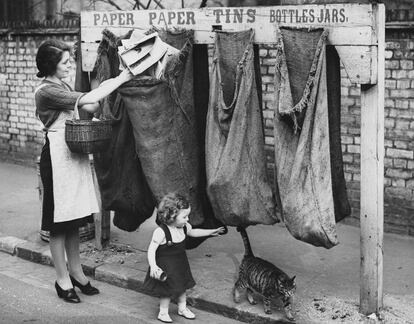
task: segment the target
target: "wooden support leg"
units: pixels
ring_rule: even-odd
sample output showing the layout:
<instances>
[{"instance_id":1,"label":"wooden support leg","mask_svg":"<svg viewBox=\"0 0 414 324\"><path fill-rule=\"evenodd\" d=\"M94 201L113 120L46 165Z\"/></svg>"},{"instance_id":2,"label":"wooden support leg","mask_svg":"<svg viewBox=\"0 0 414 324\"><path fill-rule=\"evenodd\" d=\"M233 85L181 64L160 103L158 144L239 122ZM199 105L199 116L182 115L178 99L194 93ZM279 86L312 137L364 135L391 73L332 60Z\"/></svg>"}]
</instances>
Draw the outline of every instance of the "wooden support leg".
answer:
<instances>
[{"instance_id":1,"label":"wooden support leg","mask_svg":"<svg viewBox=\"0 0 414 324\"><path fill-rule=\"evenodd\" d=\"M383 5L377 5L377 24L376 29L378 33L377 85L361 85L361 212L360 216L361 226L361 258L360 281L360 311L364 314L378 313L383 306L383 208L384 178L384 64L385 34L385 10Z\"/></svg>"},{"instance_id":2,"label":"wooden support leg","mask_svg":"<svg viewBox=\"0 0 414 324\"><path fill-rule=\"evenodd\" d=\"M97 178L93 164L93 159L90 154L90 158L92 169L93 177L95 188L95 192L97 196L98 200L99 208L100 212L94 214L95 234L95 245L96 249L101 250L106 247L109 243L110 237L110 212L103 210L102 205L101 197L98 183Z\"/></svg>"},{"instance_id":3,"label":"wooden support leg","mask_svg":"<svg viewBox=\"0 0 414 324\"><path fill-rule=\"evenodd\" d=\"M94 214L95 232L95 245L96 249L101 250L105 248L109 243L110 237L110 212L101 209L101 212L99 213Z\"/></svg>"}]
</instances>

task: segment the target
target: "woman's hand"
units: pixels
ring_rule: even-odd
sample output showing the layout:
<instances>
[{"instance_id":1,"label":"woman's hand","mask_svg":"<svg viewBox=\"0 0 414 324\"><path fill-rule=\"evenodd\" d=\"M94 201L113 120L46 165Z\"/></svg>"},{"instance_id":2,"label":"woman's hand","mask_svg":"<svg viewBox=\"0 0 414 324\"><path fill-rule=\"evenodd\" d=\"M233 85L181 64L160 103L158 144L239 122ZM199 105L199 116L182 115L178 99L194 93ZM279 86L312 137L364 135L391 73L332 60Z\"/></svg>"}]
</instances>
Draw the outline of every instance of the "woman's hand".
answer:
<instances>
[{"instance_id":1,"label":"woman's hand","mask_svg":"<svg viewBox=\"0 0 414 324\"><path fill-rule=\"evenodd\" d=\"M130 72L131 71L127 68L123 70L118 77L119 79L120 77L121 82L124 83L129 81L135 76Z\"/></svg>"},{"instance_id":2,"label":"woman's hand","mask_svg":"<svg viewBox=\"0 0 414 324\"><path fill-rule=\"evenodd\" d=\"M226 232L225 227L220 227L211 231L213 232L209 235L214 236L218 236L225 233Z\"/></svg>"},{"instance_id":3,"label":"woman's hand","mask_svg":"<svg viewBox=\"0 0 414 324\"><path fill-rule=\"evenodd\" d=\"M161 274L164 271L156 265L155 266L151 266L150 269L150 277L155 279L159 279Z\"/></svg>"},{"instance_id":4,"label":"woman's hand","mask_svg":"<svg viewBox=\"0 0 414 324\"><path fill-rule=\"evenodd\" d=\"M124 83L130 80L134 77L131 72L127 68L121 72L121 74L114 78L108 79L104 81L96 88L87 93L79 99L79 106L83 106L87 104L93 104L97 103L104 98L110 94Z\"/></svg>"},{"instance_id":5,"label":"woman's hand","mask_svg":"<svg viewBox=\"0 0 414 324\"><path fill-rule=\"evenodd\" d=\"M99 102L97 103L85 104L81 106L81 110L82 109L90 113L93 113L97 111L99 107L100 107Z\"/></svg>"}]
</instances>

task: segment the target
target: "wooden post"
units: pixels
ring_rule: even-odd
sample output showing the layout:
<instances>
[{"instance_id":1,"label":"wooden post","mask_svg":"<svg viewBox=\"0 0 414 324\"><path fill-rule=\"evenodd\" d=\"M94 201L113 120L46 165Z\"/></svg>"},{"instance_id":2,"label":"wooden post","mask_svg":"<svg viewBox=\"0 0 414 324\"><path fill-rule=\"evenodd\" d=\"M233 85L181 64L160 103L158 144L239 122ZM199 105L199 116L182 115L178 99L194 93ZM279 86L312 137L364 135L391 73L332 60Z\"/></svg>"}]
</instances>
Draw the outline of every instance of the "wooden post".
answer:
<instances>
[{"instance_id":1,"label":"wooden post","mask_svg":"<svg viewBox=\"0 0 414 324\"><path fill-rule=\"evenodd\" d=\"M98 198L99 208L100 212L94 214L95 236L95 245L96 249L101 250L105 248L109 244L110 238L110 211L107 211L102 208L102 202L100 193L99 186L95 170L93 161L93 157L94 156L90 155L90 159L92 168L96 194ZM95 89L99 86L99 82L95 77L91 77L90 82L91 89Z\"/></svg>"},{"instance_id":2,"label":"wooden post","mask_svg":"<svg viewBox=\"0 0 414 324\"><path fill-rule=\"evenodd\" d=\"M96 195L98 199L99 208L100 212L93 214L94 219L95 233L95 245L96 249L101 250L107 246L109 242L110 236L110 212L103 210L101 197L98 183L96 174L93 163L93 159L92 155L89 155L93 176L95 191Z\"/></svg>"},{"instance_id":3,"label":"wooden post","mask_svg":"<svg viewBox=\"0 0 414 324\"><path fill-rule=\"evenodd\" d=\"M377 84L371 85L361 85L361 199L360 221L361 225L361 246L360 291L360 311L364 314L378 313L383 304L383 207L384 173L384 89L385 59L384 55L385 47L385 9L383 4L374 6L375 30L377 34L378 44L377 49L377 64L372 65L377 69Z\"/></svg>"},{"instance_id":4,"label":"wooden post","mask_svg":"<svg viewBox=\"0 0 414 324\"><path fill-rule=\"evenodd\" d=\"M109 243L110 237L110 212L108 211L102 210L101 203L100 206L100 212L95 214L94 213L95 235L95 246L97 250L101 250L105 248Z\"/></svg>"}]
</instances>

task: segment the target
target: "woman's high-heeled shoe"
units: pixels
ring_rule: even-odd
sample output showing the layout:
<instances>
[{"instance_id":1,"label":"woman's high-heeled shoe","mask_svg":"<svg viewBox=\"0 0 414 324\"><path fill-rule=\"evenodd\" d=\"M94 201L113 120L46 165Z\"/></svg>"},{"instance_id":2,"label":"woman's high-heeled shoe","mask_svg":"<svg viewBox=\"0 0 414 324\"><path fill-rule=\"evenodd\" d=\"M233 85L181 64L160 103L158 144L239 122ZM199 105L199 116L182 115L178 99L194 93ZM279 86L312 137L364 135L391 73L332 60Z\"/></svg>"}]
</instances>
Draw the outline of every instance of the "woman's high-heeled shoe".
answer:
<instances>
[{"instance_id":1,"label":"woman's high-heeled shoe","mask_svg":"<svg viewBox=\"0 0 414 324\"><path fill-rule=\"evenodd\" d=\"M58 297L63 299L64 301L72 303L80 303L80 299L73 288L71 288L67 290L63 290L56 281L55 283L55 287Z\"/></svg>"},{"instance_id":2,"label":"woman's high-heeled shoe","mask_svg":"<svg viewBox=\"0 0 414 324\"><path fill-rule=\"evenodd\" d=\"M99 290L91 285L89 281L88 282L87 284L83 285L76 280L76 279L71 276L70 277L71 281L74 287L78 287L81 291L83 294L91 296L92 295L99 294Z\"/></svg>"}]
</instances>

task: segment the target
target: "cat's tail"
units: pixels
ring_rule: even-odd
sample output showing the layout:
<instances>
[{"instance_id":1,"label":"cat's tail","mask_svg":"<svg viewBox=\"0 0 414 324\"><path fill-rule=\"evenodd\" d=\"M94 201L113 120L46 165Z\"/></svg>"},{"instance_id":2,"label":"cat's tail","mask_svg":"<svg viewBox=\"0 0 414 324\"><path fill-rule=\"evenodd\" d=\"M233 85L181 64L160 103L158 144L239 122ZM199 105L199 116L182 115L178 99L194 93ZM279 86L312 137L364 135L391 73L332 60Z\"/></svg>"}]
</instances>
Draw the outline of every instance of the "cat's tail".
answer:
<instances>
[{"instance_id":1,"label":"cat's tail","mask_svg":"<svg viewBox=\"0 0 414 324\"><path fill-rule=\"evenodd\" d=\"M237 226L237 231L240 232L240 233L242 237L245 249L245 255L243 256L254 256L253 253L248 236L246 230L246 228L241 226Z\"/></svg>"}]
</instances>

